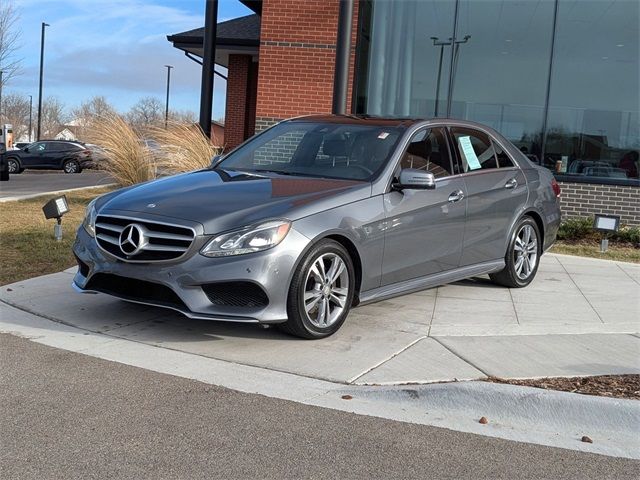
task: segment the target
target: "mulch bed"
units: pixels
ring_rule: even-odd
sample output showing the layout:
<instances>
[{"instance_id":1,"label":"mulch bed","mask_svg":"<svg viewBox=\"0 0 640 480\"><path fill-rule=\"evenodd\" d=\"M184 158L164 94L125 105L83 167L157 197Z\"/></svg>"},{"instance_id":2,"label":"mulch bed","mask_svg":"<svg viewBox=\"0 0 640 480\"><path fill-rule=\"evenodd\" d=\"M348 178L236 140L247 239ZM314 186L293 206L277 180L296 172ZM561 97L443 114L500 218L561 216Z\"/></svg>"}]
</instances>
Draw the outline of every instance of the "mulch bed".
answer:
<instances>
[{"instance_id":1,"label":"mulch bed","mask_svg":"<svg viewBox=\"0 0 640 480\"><path fill-rule=\"evenodd\" d=\"M489 382L540 388L544 389L564 391L581 394L633 399L640 400L640 375L634 374L627 375L610 375L586 377L529 379L521 380L510 380L493 377L487 379Z\"/></svg>"}]
</instances>

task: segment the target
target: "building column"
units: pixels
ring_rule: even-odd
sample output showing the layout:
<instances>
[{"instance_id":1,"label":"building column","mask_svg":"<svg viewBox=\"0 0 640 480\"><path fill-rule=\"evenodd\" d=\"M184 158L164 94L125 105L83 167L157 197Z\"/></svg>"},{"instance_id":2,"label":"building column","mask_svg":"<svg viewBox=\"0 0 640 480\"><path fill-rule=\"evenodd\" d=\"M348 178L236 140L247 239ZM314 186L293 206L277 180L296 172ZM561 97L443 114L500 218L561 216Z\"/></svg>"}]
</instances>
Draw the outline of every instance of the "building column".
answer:
<instances>
[{"instance_id":1,"label":"building column","mask_svg":"<svg viewBox=\"0 0 640 480\"><path fill-rule=\"evenodd\" d=\"M225 123L225 150L232 149L254 133L255 125L255 105L256 97L255 92L257 84L257 66L253 64L251 55L229 55L227 85Z\"/></svg>"}]
</instances>

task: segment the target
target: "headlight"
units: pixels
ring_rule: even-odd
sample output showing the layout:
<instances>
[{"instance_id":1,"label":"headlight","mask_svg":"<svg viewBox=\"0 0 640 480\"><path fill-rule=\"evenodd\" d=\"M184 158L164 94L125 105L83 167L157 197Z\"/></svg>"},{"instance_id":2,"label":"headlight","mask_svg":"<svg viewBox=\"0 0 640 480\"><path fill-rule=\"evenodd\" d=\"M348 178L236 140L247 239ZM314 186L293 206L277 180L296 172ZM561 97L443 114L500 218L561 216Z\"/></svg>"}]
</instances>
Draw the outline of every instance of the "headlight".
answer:
<instances>
[{"instance_id":1,"label":"headlight","mask_svg":"<svg viewBox=\"0 0 640 480\"><path fill-rule=\"evenodd\" d=\"M208 257L217 257L238 255L262 251L276 246L285 238L289 231L291 226L290 222L286 220L274 220L257 225L248 227L220 235L209 242L205 246L201 251L201 254Z\"/></svg>"},{"instance_id":2,"label":"headlight","mask_svg":"<svg viewBox=\"0 0 640 480\"><path fill-rule=\"evenodd\" d=\"M96 199L93 199L88 205L85 212L85 216L82 224L87 233L92 237L95 237L96 234L95 229L95 225L97 213L96 212L95 205Z\"/></svg>"}]
</instances>

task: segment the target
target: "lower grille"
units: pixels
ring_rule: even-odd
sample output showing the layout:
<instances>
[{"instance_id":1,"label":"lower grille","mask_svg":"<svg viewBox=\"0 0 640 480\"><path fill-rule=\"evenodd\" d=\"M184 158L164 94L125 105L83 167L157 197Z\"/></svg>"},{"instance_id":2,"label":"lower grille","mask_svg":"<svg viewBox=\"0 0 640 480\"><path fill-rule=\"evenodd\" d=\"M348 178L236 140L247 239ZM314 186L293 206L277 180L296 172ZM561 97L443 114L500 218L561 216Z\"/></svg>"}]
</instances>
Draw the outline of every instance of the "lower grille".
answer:
<instances>
[{"instance_id":1,"label":"lower grille","mask_svg":"<svg viewBox=\"0 0 640 480\"><path fill-rule=\"evenodd\" d=\"M177 294L170 288L157 283L139 280L106 273L96 273L89 281L85 287L88 290L93 290L123 298L129 300L142 302L171 307L184 311L188 311L187 307Z\"/></svg>"},{"instance_id":2,"label":"lower grille","mask_svg":"<svg viewBox=\"0 0 640 480\"><path fill-rule=\"evenodd\" d=\"M195 232L190 228L177 225L172 225L145 220L115 216L98 215L96 221L96 239L99 246L109 253L123 260L133 262L151 262L177 259L186 253L191 246L195 238Z\"/></svg>"},{"instance_id":3,"label":"lower grille","mask_svg":"<svg viewBox=\"0 0 640 480\"><path fill-rule=\"evenodd\" d=\"M89 274L90 270L90 267L86 264L78 257L74 254L75 257L78 264L80 274L84 277L86 278Z\"/></svg>"},{"instance_id":4,"label":"lower grille","mask_svg":"<svg viewBox=\"0 0 640 480\"><path fill-rule=\"evenodd\" d=\"M213 305L219 306L232 307L258 308L266 306L269 302L266 293L256 284L249 282L221 282L202 285L201 287Z\"/></svg>"}]
</instances>

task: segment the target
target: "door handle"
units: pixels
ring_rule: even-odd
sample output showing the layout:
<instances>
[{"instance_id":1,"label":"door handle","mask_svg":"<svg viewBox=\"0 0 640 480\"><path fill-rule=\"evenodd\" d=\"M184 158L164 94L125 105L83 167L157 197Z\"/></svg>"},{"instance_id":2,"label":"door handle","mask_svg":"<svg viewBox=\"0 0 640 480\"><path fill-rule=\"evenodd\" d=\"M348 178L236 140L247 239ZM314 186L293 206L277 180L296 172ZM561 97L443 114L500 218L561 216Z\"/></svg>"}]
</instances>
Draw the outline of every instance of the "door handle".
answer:
<instances>
[{"instance_id":1,"label":"door handle","mask_svg":"<svg viewBox=\"0 0 640 480\"><path fill-rule=\"evenodd\" d=\"M448 201L452 203L457 202L463 199L464 197L464 193L462 190L458 190L451 193L448 198Z\"/></svg>"},{"instance_id":2,"label":"door handle","mask_svg":"<svg viewBox=\"0 0 640 480\"><path fill-rule=\"evenodd\" d=\"M505 185L505 188L510 189L514 189L518 184L517 180L515 178L511 178L513 179L508 180Z\"/></svg>"}]
</instances>

